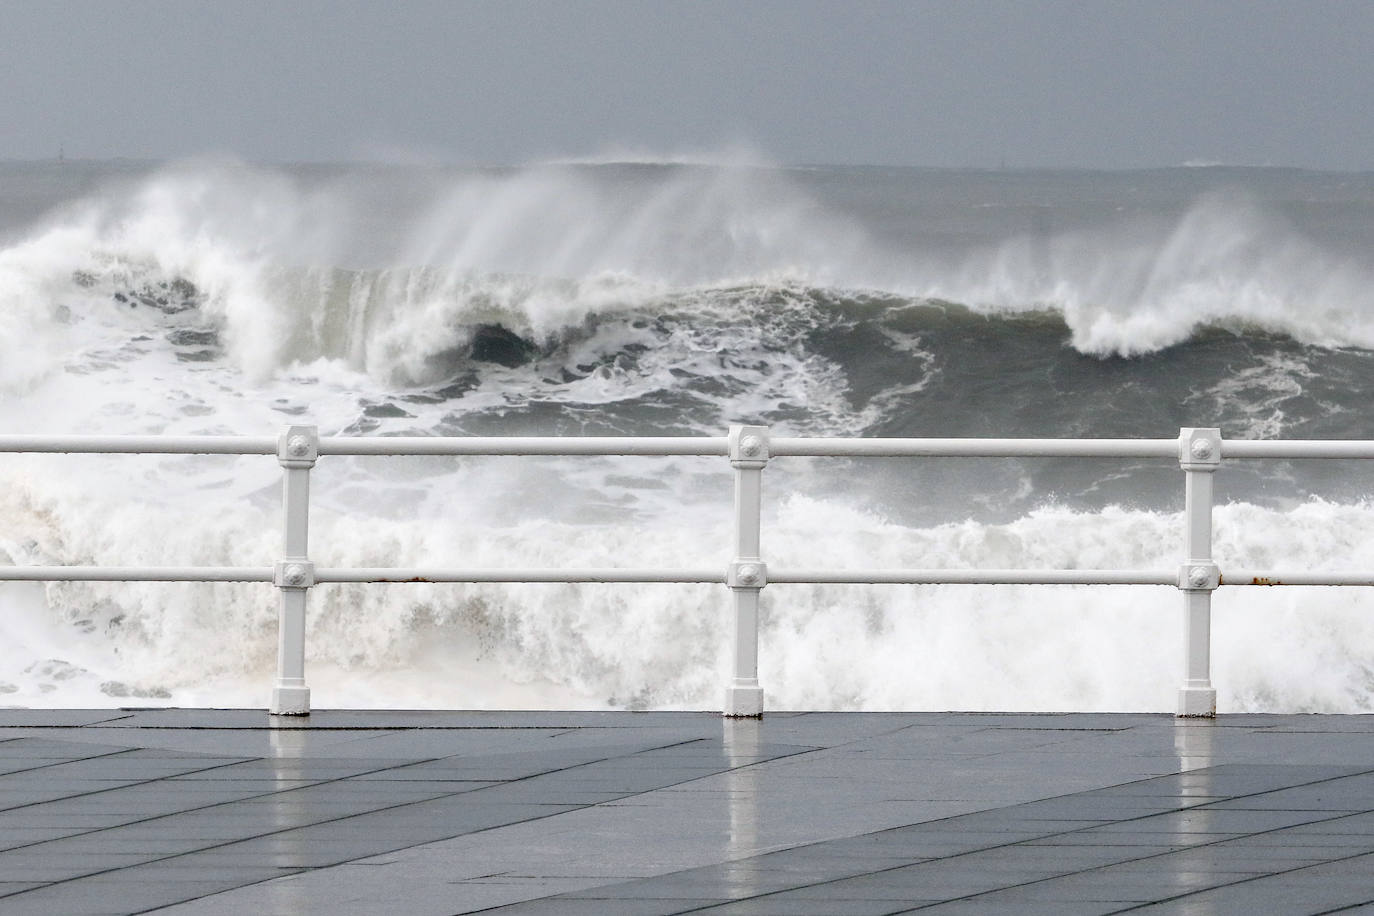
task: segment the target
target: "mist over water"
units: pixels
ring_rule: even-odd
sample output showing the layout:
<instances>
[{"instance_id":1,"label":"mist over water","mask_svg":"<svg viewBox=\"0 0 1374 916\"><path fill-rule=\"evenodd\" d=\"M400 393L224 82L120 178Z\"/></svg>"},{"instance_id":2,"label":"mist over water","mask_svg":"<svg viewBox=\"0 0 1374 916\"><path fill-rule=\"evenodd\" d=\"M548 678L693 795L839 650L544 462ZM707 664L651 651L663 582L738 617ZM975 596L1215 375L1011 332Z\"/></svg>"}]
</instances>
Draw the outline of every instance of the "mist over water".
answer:
<instances>
[{"instance_id":1,"label":"mist over water","mask_svg":"<svg viewBox=\"0 0 1374 916\"><path fill-rule=\"evenodd\" d=\"M275 169L211 160L176 164L0 164L0 424L7 431L271 435L287 423L318 423L323 435L721 435L730 422L766 423L781 435L1173 436L1182 425L1217 426L1230 437L1351 438L1373 435L1366 390L1374 344L1374 177L1275 170L1187 169L1124 173L1020 173L633 163L568 163L501 169L300 166ZM760 672L774 708L1168 710L1180 675L1179 595L1161 588L777 586L766 589ZM725 677L729 596L720 586L322 586L312 590L307 674L318 705L715 708ZM324 459L313 474L312 558L325 566L713 566L729 562L730 469L724 459ZM776 460L766 472L765 558L775 566L1170 568L1180 561L1182 474L1167 462ZM275 659L275 591L259 585L1 584L0 699L20 705L264 704ZM271 565L279 548L279 469L270 457L0 456L0 564ZM1222 710L1368 711L1374 691L1366 650L1370 598L1355 588L1218 592L1212 641ZM1371 473L1343 462L1229 463L1218 476L1217 555L1222 566L1367 569Z\"/></svg>"}]
</instances>

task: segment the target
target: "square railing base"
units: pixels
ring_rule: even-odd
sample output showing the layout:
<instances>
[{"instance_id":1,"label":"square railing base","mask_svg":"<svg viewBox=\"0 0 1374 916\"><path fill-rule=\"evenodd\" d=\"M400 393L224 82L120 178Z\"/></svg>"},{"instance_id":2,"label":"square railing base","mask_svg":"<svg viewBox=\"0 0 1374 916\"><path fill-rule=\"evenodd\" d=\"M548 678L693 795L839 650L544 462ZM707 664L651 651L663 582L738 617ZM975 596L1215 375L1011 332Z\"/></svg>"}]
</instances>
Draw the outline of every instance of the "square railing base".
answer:
<instances>
[{"instance_id":1,"label":"square railing base","mask_svg":"<svg viewBox=\"0 0 1374 916\"><path fill-rule=\"evenodd\" d=\"M1176 716L1194 718L1216 718L1216 689L1209 687L1184 687L1179 690Z\"/></svg>"},{"instance_id":2,"label":"square railing base","mask_svg":"<svg viewBox=\"0 0 1374 916\"><path fill-rule=\"evenodd\" d=\"M274 687L272 694L271 705L269 711L271 715L283 715L296 716L309 715L310 709L310 691L308 687L291 687Z\"/></svg>"},{"instance_id":3,"label":"square railing base","mask_svg":"<svg viewBox=\"0 0 1374 916\"><path fill-rule=\"evenodd\" d=\"M764 705L764 694L762 688L755 686L731 686L726 689L723 713L725 717L749 717L758 718L762 716Z\"/></svg>"}]
</instances>

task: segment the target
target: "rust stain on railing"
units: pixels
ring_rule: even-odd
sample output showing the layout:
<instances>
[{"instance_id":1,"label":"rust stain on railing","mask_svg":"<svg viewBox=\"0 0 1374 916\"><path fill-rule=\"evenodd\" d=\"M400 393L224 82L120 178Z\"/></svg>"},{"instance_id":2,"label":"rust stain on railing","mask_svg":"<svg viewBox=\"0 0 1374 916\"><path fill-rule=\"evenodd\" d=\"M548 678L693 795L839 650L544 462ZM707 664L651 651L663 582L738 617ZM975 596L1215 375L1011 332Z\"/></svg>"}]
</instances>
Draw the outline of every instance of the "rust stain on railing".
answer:
<instances>
[{"instance_id":1,"label":"rust stain on railing","mask_svg":"<svg viewBox=\"0 0 1374 916\"><path fill-rule=\"evenodd\" d=\"M1285 584L1281 579L1273 577L1259 576L1253 576L1247 581L1244 580L1232 582L1227 580L1224 574L1218 574L1218 586L1227 585L1281 586Z\"/></svg>"}]
</instances>

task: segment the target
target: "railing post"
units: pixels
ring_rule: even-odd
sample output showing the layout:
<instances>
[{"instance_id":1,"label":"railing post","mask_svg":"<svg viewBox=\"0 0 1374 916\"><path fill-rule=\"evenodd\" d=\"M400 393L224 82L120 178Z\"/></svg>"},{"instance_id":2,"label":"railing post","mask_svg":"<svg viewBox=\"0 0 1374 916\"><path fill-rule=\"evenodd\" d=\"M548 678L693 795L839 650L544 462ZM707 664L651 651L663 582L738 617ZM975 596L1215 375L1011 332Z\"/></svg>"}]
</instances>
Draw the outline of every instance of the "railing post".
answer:
<instances>
[{"instance_id":1,"label":"railing post","mask_svg":"<svg viewBox=\"0 0 1374 916\"><path fill-rule=\"evenodd\" d=\"M272 693L270 712L274 715L308 715L310 710L310 692L304 677L305 622L309 587L314 585L314 566L308 557L309 474L318 456L318 433L314 426L291 426L281 435L278 445L278 458L283 471L284 547L282 560L276 564L274 582L280 594L277 680Z\"/></svg>"},{"instance_id":2,"label":"railing post","mask_svg":"<svg viewBox=\"0 0 1374 916\"><path fill-rule=\"evenodd\" d=\"M1179 573L1179 588L1184 592L1185 663L1184 682L1178 693L1177 717L1216 717L1216 692L1210 680L1210 618L1212 593L1220 583L1219 570L1212 557L1212 522L1214 474L1220 465L1222 446L1220 430L1215 428L1183 428L1180 433L1180 465L1185 474L1185 561Z\"/></svg>"},{"instance_id":3,"label":"railing post","mask_svg":"<svg viewBox=\"0 0 1374 916\"><path fill-rule=\"evenodd\" d=\"M734 527L734 558L728 567L726 581L732 592L735 609L735 624L732 637L732 679L725 693L723 715L731 717L762 717L764 697L758 679L758 637L760 592L767 582L766 566L760 557L762 472L769 458L769 433L767 427L735 425L729 429L729 457L735 472Z\"/></svg>"}]
</instances>

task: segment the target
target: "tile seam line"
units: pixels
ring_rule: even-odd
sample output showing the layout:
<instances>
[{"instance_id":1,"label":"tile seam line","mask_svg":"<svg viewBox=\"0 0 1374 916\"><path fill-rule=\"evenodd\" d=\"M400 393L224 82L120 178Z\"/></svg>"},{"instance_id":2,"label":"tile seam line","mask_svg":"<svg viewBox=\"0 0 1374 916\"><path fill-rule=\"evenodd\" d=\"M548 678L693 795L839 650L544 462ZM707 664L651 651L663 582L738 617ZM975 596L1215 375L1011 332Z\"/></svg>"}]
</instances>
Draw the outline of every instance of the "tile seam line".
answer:
<instances>
[{"instance_id":1,"label":"tile seam line","mask_svg":"<svg viewBox=\"0 0 1374 916\"><path fill-rule=\"evenodd\" d=\"M1268 829L1245 834L1240 834L1235 837L1198 844L1188 846L1181 850L1174 850L1143 856L1137 859L1131 859L1121 862L1096 866L1055 876L1022 883L1017 885L1011 885L1006 888L999 888L998 891L1030 886L1070 875L1085 874L1110 868L1130 862L1148 861L1155 858L1171 855L1177 852L1198 849L1204 849L1215 846L1222 846L1234 839L1255 837L1280 832L1300 826L1305 826L1305 824L1300 824ZM1354 776L1367 775L1374 773L1374 769L1349 774L1327 778L1266 791L1233 796L1224 801L1233 801L1238 799L1258 797L1275 792L1296 788L1300 788ZM1371 813L1367 811L1341 813L1329 818L1320 818L1316 820L1307 822L1307 824L1328 823L1350 817L1358 816ZM1046 839L1052 837L1065 836L1093 829L1092 827L1084 827L1049 835L1035 839ZM1368 851L1342 857L1315 864L1322 865L1366 855L1374 854ZM956 898L941 903L974 899L989 893L995 893L996 891L988 891ZM1206 802L1201 804L1189 806L1174 810L1181 811L1187 811L1198 810L1216 802ZM1144 815L1106 823L1129 823L1129 822L1155 816L1157 815ZM941 861L956 858L963 855L968 855L982 850L978 850L967 853L962 853L951 856L943 857L927 861ZM1148 903L1143 905L1149 905L1190 896L1193 892L1175 897ZM1005 848L1009 846L1015 846L1027 841L1019 841L1018 843L1004 844L1000 846L990 848ZM1126 912L1140 907L1132 906L1122 910L1116 910L1111 912ZM1246 883L1241 881L1221 885L1217 887L1229 887L1233 884ZM1313 866L1310 865L1288 870L1293 871ZM1246 881L1269 876L1265 875L1246 879ZM1272 872L1271 875L1284 874L1289 872ZM922 909L935 903L916 908ZM1071 796L1059 796L1063 797L1073 797Z\"/></svg>"},{"instance_id":2,"label":"tile seam line","mask_svg":"<svg viewBox=\"0 0 1374 916\"><path fill-rule=\"evenodd\" d=\"M917 912L932 907L975 900L988 895L1030 887L1063 878L1072 877L1174 854L1178 852L1223 845L1230 840L1219 840L1208 843L1189 846L1181 850L1172 850L1132 859L1070 871L979 892L890 911L885 916ZM1107 911L1112 914L1129 912L1147 907L1184 900L1194 895L1233 887L1253 881L1290 874L1304 869L1327 865L1373 855L1374 851L1367 851L1261 875L1252 875L1236 881L1232 881L1170 897L1137 903L1124 908ZM857 874L750 896L732 899L730 903L764 899L797 890L808 889L855 878L879 875L915 865L946 861L981 852L1018 846L1025 840L952 855L933 858L869 872L862 872ZM699 912L721 905L715 903L677 911L673 915ZM1271 830L1242 835L1245 839L1291 828L1275 828ZM1325 912L1338 912L1364 904L1354 904ZM488 912L488 910L464 911L464 913ZM533 899L552 899L563 895L557 894L547 898ZM1068 831L1054 836L1060 836L1078 831Z\"/></svg>"},{"instance_id":3,"label":"tile seam line","mask_svg":"<svg viewBox=\"0 0 1374 916\"><path fill-rule=\"evenodd\" d=\"M106 793L155 783L175 777L157 776L146 779L137 779L124 785L108 787L47 800L27 803L7 808L0 809L0 815L57 802L96 796ZM229 762L189 770L176 776L186 776L194 774L209 773L215 770L265 758L240 757L228 758ZM96 758L80 758L80 760L95 759L102 759L135 752L144 748L133 747ZM5 777L0 774L0 785Z\"/></svg>"},{"instance_id":4,"label":"tile seam line","mask_svg":"<svg viewBox=\"0 0 1374 916\"><path fill-rule=\"evenodd\" d=\"M396 805L392 805L319 821L309 824L296 825L276 830L195 849L154 858L138 865L150 865L198 853L211 851L244 842L274 836L303 828L338 823L355 817L403 808L421 802L409 801ZM376 852L361 856L356 859L344 859L327 866L304 866L289 873L293 875L315 870L319 868L336 866L361 859L398 852L435 842L441 842L461 836L471 835L489 830L516 825L555 816L571 811L594 807L597 803L591 803L583 805L576 805L559 812L534 816L500 825L436 840L428 841ZM86 837L96 834L138 824L146 824L160 819L189 813L200 812L223 805L235 804L235 801L227 801L151 817L87 831L67 837L41 841L0 851L0 857L6 852L19 851L48 843L76 837ZM46 882L40 887L23 890L8 894L0 894L0 900L21 896L26 893L41 890L47 887L55 886L121 871L125 868L134 866L118 866L55 881ZM434 762L450 758L441 757L409 762L395 766L381 768L349 776L326 780L306 786L284 790L280 793L268 793L266 795L283 794L303 789L345 781L372 773L383 772L417 764ZM578 767L600 763L619 758L613 757L607 757L577 765L546 771L517 779L504 781L501 785L528 780L553 773L564 772ZM689 744L706 739L694 738L685 741L675 742L659 747L645 748L635 753L642 753L649 750L656 750ZM234 890L240 887L247 887L273 880L287 875L274 875L274 876L256 881L252 881L225 890ZM475 789L468 792L457 792L444 794L424 801L434 801L445 798L479 792L483 789ZM107 791L114 791L123 786L85 794L92 795ZM270 758L246 758L248 762ZM207 772L219 767L212 767L205 770L192 772ZM161 779L155 779L148 782L157 782ZM224 764L221 766L231 766L236 764ZM152 912L152 909L138 912ZM626 797L642 793L632 793ZM161 905L153 909L165 908ZM141 785L145 783L134 783L133 785ZM495 786L487 786L486 788L495 788ZM199 898L187 898L193 900ZM189 901L178 901L182 903Z\"/></svg>"},{"instance_id":5,"label":"tile seam line","mask_svg":"<svg viewBox=\"0 0 1374 916\"><path fill-rule=\"evenodd\" d=\"M127 754L140 749L136 748L125 747L118 750L58 761L11 771L0 774L0 783L9 776L37 772L51 767L102 759ZM12 810L19 810L28 804L8 808L0 807L0 813ZM76 798L89 793L79 793L75 795L51 800L52 801L64 800L66 798Z\"/></svg>"},{"instance_id":6,"label":"tile seam line","mask_svg":"<svg viewBox=\"0 0 1374 916\"><path fill-rule=\"evenodd\" d=\"M920 723L908 723L875 732L869 735L854 738L832 745L814 748L816 750L830 750L842 748L861 742L894 735L907 731L920 728L939 727ZM816 711L805 713L792 717L799 720L817 716L835 715L835 713ZM984 730L979 728L974 731Z\"/></svg>"},{"instance_id":7,"label":"tile seam line","mask_svg":"<svg viewBox=\"0 0 1374 916\"><path fill-rule=\"evenodd\" d=\"M1313 863L1259 875L1250 875L1241 879L1220 884L1207 888L1202 888L1158 900L1139 903L1111 912L1116 913L1131 912L1145 907L1176 902L1205 893L1227 889L1265 879L1290 875L1307 869L1331 865L1365 857L1374 856L1374 851L1367 850L1360 853L1342 856L1322 862ZM1342 911L1371 902L1367 900L1357 904L1343 905L1332 910L1321 911L1325 913Z\"/></svg>"},{"instance_id":8,"label":"tile seam line","mask_svg":"<svg viewBox=\"0 0 1374 916\"><path fill-rule=\"evenodd\" d=\"M851 838L867 836L898 830L903 830L917 825L936 824L984 813L1000 811L1008 811L1041 803L1074 798L1090 792L1099 792L1136 785L1140 783L1192 774L1197 774L1214 767L1204 767L1171 774L1166 774L1102 786L1077 792L1070 792L1007 805L985 808L959 814L949 815L927 821L919 821L913 824L900 825L866 833L853 834ZM1225 797L1220 801L1228 802L1262 796L1273 792L1319 785L1323 783L1352 777L1374 775L1374 767L1351 773L1343 774L1258 792L1254 792ZM1193 810L1217 803L1214 796L1206 796L1212 800L1200 802L1171 810L1176 811ZM1123 823L1170 812L1164 811L1116 821L1108 821L1112 823ZM1065 834L1057 833L1046 836L1057 836ZM803 844L797 848L815 844ZM1149 798L1154 796L1139 796L1143 798ZM832 842L828 840L816 843ZM1367 812L1352 812L1356 814Z\"/></svg>"},{"instance_id":9,"label":"tile seam line","mask_svg":"<svg viewBox=\"0 0 1374 916\"><path fill-rule=\"evenodd\" d=\"M971 900L994 893L1032 886L1065 877L1101 871L1130 863L1143 862L1181 852L1223 846L1236 839L1244 839L1278 833L1308 824L1327 823L1349 817L1365 815L1367 811L1340 814L1334 817L1322 818L1302 824L1274 828L1242 834L1230 838L1187 846L1183 849L1157 853L1121 862L1100 865L1021 883L990 891L984 891L914 908L912 911L946 903ZM1185 899L1196 894L1216 889L1232 887L1260 879L1289 874L1308 868L1332 864L1366 856L1374 856L1374 851L1365 851L1292 868L1247 877L1240 880L1227 882L1208 888L1146 902L1111 911L1113 913L1129 912L1144 907ZM1052 836L1061 836L1092 829L1085 827ZM972 853L962 853L957 855L945 857L929 861L941 861ZM1112 821L1108 823L1127 823L1141 818L1130 818L1120 821ZM1269 793L1253 793L1245 796L1236 796L1236 798L1246 798ZM1194 810L1200 806L1193 806L1185 810ZM1362 773L1349 775L1367 775L1369 771ZM1014 843L997 848L1019 845ZM1325 780L1301 785L1317 784ZM1284 787L1285 788L1297 788L1302 786ZM1280 789L1271 791L1284 791Z\"/></svg>"},{"instance_id":10,"label":"tile seam line","mask_svg":"<svg viewBox=\"0 0 1374 916\"><path fill-rule=\"evenodd\" d=\"M164 818L175 817L183 814L202 813L214 808L234 804L253 799L269 797L344 781L417 763L427 763L445 759L441 757L407 762L398 766L385 767L374 770L366 770L360 773L339 777L310 782L304 786L298 786L273 792L268 792L241 799L222 801L138 819L119 824L96 828L67 836L44 840L0 850L0 857L9 852L15 852L54 842L81 837L89 837L93 835L126 827L151 823ZM152 779L127 784L42 802L35 802L0 812L19 810L23 808L32 807L59 801L88 797L132 787L154 784L174 777L157 777ZM262 760L269 760L274 758L250 757L236 760L232 762L205 768L178 775L182 776L201 773L207 773L217 769ZM104 874L108 870L70 879L65 879L61 882L50 882L54 884L98 874ZM374 810L389 810L397 805L389 807ZM14 895L6 895L0 894L0 899ZM453 795L464 794L460 792L448 793ZM297 827L283 828L289 831ZM154 859L149 862L162 861L159 859ZM269 836L274 834L261 834L261 836ZM137 750L136 747L128 750ZM217 847L205 847L208 849ZM273 831L277 833L283 831Z\"/></svg>"},{"instance_id":11,"label":"tile seam line","mask_svg":"<svg viewBox=\"0 0 1374 916\"><path fill-rule=\"evenodd\" d=\"M1347 912L1356 908L1366 906L1374 902L1374 896L1358 903L1343 905L1332 909L1324 910L1318 913L1312 914L1312 916L1327 916L1334 913Z\"/></svg>"},{"instance_id":12,"label":"tile seam line","mask_svg":"<svg viewBox=\"0 0 1374 916\"><path fill-rule=\"evenodd\" d=\"M808 888L819 887L854 878L880 874L931 862L938 862L954 860L964 856L1018 846L1030 841L1026 840L1021 840L1013 842L1003 843L951 855L932 857L923 860L871 871L862 872L842 877L838 877L810 884L799 884L793 887L751 896L738 898L729 902L763 899L790 891ZM974 899L983 895L1002 891L1031 886L1071 875L1084 874L1112 867L1130 862L1144 861L1161 856L1169 855L1183 850L1171 850L1168 852L1156 853L1148 856L1144 856L1137 859L1130 859L1120 862L1052 875L1045 878L1040 878L1001 888L991 891L987 891L956 897L930 904L923 905L914 909L921 909L931 906ZM1095 824L1091 826L1080 827L1071 830L1048 833L1042 836L1031 839L1040 840L1070 835L1092 829L1103 824ZM1374 769L1348 774L1296 785L1283 787L1283 789L1293 788L1297 788L1308 785L1313 785L1336 779L1345 778L1349 776L1366 775L1374 773ZM869 836L894 830L898 830L917 825L913 824L890 828L865 834L856 834L851 837L835 838L839 840ZM1324 818L1308 823L1323 823L1357 815L1365 814L1369 812L1353 812L1330 818ZM1128 818L1116 821L1109 820L1104 822L1109 824L1122 823L1158 816L1154 814L1147 814L1132 818ZM1240 835L1247 838L1281 831L1290 828L1284 827ZM1228 840L1218 840L1213 842L1189 846L1184 849L1199 849L1211 846L1225 844ZM1228 801L1240 798L1244 798L1267 794L1274 791L1281 791L1282 789L1277 789L1258 793L1250 793L1246 795L1238 795L1227 799ZM710 904L705 906L677 911L681 913L691 913L710 908L720 904ZM804 849L809 847L823 845L834 840L799 845L788 849ZM1332 861L1343 861L1348 858L1374 854L1367 851L1356 855L1343 857L1316 864L1328 864ZM758 855L728 861L732 863L749 861L751 859L760 858L773 853L763 853ZM926 822L917 822L917 824L938 823L942 821L952 820L966 815L956 815L949 818L943 818ZM1018 807L1027 804L1032 804L1036 802L1027 802L1020 805L1010 806L1003 808L983 809L987 811L995 811ZM696 869L684 869L677 872L668 872L663 875L654 877L664 877L695 870ZM1054 796L1036 801L1042 801L1053 800L1057 798L1072 798L1073 794L1061 796ZM1203 805L1193 805L1186 808L1174 810L1195 810ZM484 910L467 911L474 913L486 912L493 909L500 909L495 907ZM534 899L550 899L562 896L561 894L554 894L547 898L531 898ZM894 912L907 912L914 911L911 907L907 909ZM1138 780L1133 782L1143 782L1156 777L1150 777L1144 780ZM1120 784L1124 786L1133 784L1128 782ZM1155 903L1168 901L1152 901L1149 905ZM980 812L970 812L970 814L984 813ZM1112 911L1115 912L1125 912L1125 910ZM722 865L727 863L717 863ZM1277 872L1273 874L1281 874Z\"/></svg>"},{"instance_id":13,"label":"tile seam line","mask_svg":"<svg viewBox=\"0 0 1374 916\"><path fill-rule=\"evenodd\" d=\"M113 723L132 718L132 715L123 715L84 724L40 723L10 723L0 722L0 730L18 732L77 732L89 729L95 731L104 728L114 728ZM0 744L27 738L35 738L40 736L27 734L18 734L0 739ZM2 712L29 711L31 707L18 707L0 710L0 719L3 719ZM123 726L126 732L129 726Z\"/></svg>"},{"instance_id":14,"label":"tile seam line","mask_svg":"<svg viewBox=\"0 0 1374 916\"><path fill-rule=\"evenodd\" d=\"M122 707L112 711L119 713L106 718L102 718L92 723L87 723L73 727L78 728L96 727L107 726L111 723L133 718L138 714L134 711ZM51 726L54 727L62 727L60 726Z\"/></svg>"},{"instance_id":15,"label":"tile seam line","mask_svg":"<svg viewBox=\"0 0 1374 916\"><path fill-rule=\"evenodd\" d=\"M1181 901L1199 894L1232 888L1254 881L1288 875L1304 869L1330 865L1374 854L1368 850L1362 852L1291 868L1246 877L1175 895L1131 904L1122 908L1107 911L1112 914L1125 913L1153 906ZM1159 853L1115 863L1092 867L953 898L908 909L899 912L913 912L942 904L968 901L989 895L1033 886L1062 878L1085 875L1122 865L1148 861L1155 858L1171 855L1177 852L1225 845L1230 840L1221 840L1187 847L1183 850ZM1270 831L1260 831L1240 838L1247 838L1290 828L1277 828Z\"/></svg>"},{"instance_id":16,"label":"tile seam line","mask_svg":"<svg viewBox=\"0 0 1374 916\"><path fill-rule=\"evenodd\" d=\"M866 735L845 740L829 745L817 745L805 744L789 745L803 749L794 754L785 755L769 759L773 760L782 759L804 753L826 752L842 749L862 742L893 735L906 731L919 728L940 727L921 723L908 723ZM791 714L787 717L789 721L800 721L813 716L847 715L830 711L805 711ZM973 728L974 731L981 731L993 726ZM970 757L996 756L976 754ZM874 715L886 715L886 713L877 713ZM757 761L763 764L770 761Z\"/></svg>"}]
</instances>

